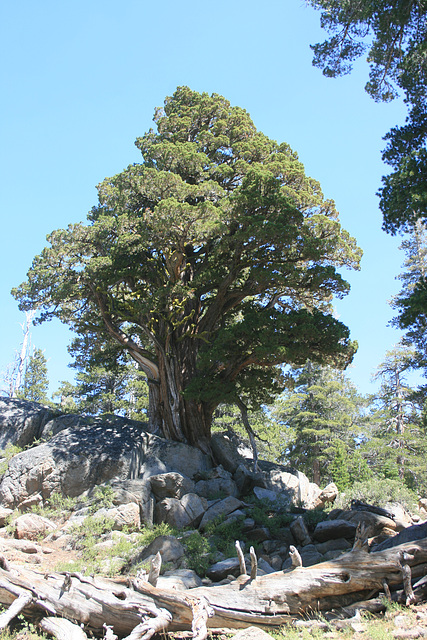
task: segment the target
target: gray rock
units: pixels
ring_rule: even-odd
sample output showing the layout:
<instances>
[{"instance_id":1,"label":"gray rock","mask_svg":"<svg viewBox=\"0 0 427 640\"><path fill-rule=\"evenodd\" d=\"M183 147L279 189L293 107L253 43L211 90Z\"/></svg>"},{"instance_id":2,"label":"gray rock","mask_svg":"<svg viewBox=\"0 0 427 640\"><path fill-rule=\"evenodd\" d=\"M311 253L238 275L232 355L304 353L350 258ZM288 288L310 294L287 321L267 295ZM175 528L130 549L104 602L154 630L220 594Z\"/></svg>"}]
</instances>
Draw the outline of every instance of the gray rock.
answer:
<instances>
[{"instance_id":1,"label":"gray rock","mask_svg":"<svg viewBox=\"0 0 427 640\"><path fill-rule=\"evenodd\" d=\"M229 575L236 577L240 574L239 561L237 557L233 558L229 558L218 562L213 565L208 569L207 573L207 577L213 581L217 582L225 578Z\"/></svg>"},{"instance_id":2,"label":"gray rock","mask_svg":"<svg viewBox=\"0 0 427 640\"><path fill-rule=\"evenodd\" d=\"M55 416L45 424L41 433L41 439L47 441L62 431L69 428L73 429L91 425L91 419L92 418L76 414L65 414L63 415Z\"/></svg>"},{"instance_id":3,"label":"gray rock","mask_svg":"<svg viewBox=\"0 0 427 640\"><path fill-rule=\"evenodd\" d=\"M269 529L264 526L258 526L247 532L247 538L252 542L258 543L263 542L270 539L271 535Z\"/></svg>"},{"instance_id":4,"label":"gray rock","mask_svg":"<svg viewBox=\"0 0 427 640\"><path fill-rule=\"evenodd\" d=\"M371 551L380 551L391 548L398 545L405 543L414 541L422 539L427 537L427 521L420 524L411 526L406 528L395 536L386 540L372 548Z\"/></svg>"},{"instance_id":5,"label":"gray rock","mask_svg":"<svg viewBox=\"0 0 427 640\"><path fill-rule=\"evenodd\" d=\"M204 530L208 524L217 518L222 516L226 516L230 514L238 509L243 505L241 501L236 498L232 496L228 496L228 497L214 503L204 514L199 526L200 530Z\"/></svg>"},{"instance_id":6,"label":"gray rock","mask_svg":"<svg viewBox=\"0 0 427 640\"><path fill-rule=\"evenodd\" d=\"M276 538L280 540L281 542L286 544L288 546L293 545L297 545L297 543L289 527L284 527L279 530L276 534Z\"/></svg>"},{"instance_id":7,"label":"gray rock","mask_svg":"<svg viewBox=\"0 0 427 640\"><path fill-rule=\"evenodd\" d=\"M8 519L11 515L13 513L13 509L6 508L0 506L0 527L4 527L5 526Z\"/></svg>"},{"instance_id":8,"label":"gray rock","mask_svg":"<svg viewBox=\"0 0 427 640\"><path fill-rule=\"evenodd\" d=\"M290 528L293 535L298 544L303 546L311 544L312 541L305 522L301 515L290 524Z\"/></svg>"},{"instance_id":9,"label":"gray rock","mask_svg":"<svg viewBox=\"0 0 427 640\"><path fill-rule=\"evenodd\" d=\"M322 554L325 554L331 551L337 550L342 551L346 551L351 550L352 546L347 539L343 538L334 539L328 540L322 543L317 543L315 546L318 552Z\"/></svg>"},{"instance_id":10,"label":"gray rock","mask_svg":"<svg viewBox=\"0 0 427 640\"><path fill-rule=\"evenodd\" d=\"M204 454L198 449L182 443L166 440L152 434L147 434L147 441L144 445L145 457L141 464L140 473L140 477L150 477L153 473L149 473L149 469L151 469L157 464L162 469L154 473L162 473L173 471L177 472L191 479L199 472L208 472L212 467L211 459L208 455Z\"/></svg>"},{"instance_id":11,"label":"gray rock","mask_svg":"<svg viewBox=\"0 0 427 640\"><path fill-rule=\"evenodd\" d=\"M15 533L15 537L18 539L36 540L41 537L45 536L57 528L57 525L52 521L37 514L28 513L20 516L13 522L13 525Z\"/></svg>"},{"instance_id":12,"label":"gray rock","mask_svg":"<svg viewBox=\"0 0 427 640\"><path fill-rule=\"evenodd\" d=\"M274 555L270 556L270 564L274 571L280 571L283 563L283 558L279 555Z\"/></svg>"},{"instance_id":13,"label":"gray rock","mask_svg":"<svg viewBox=\"0 0 427 640\"><path fill-rule=\"evenodd\" d=\"M212 450L216 460L228 471L233 474L234 474L241 463L246 466L252 457L252 451L242 443L241 439L234 434L230 434L225 432L217 433L212 434L211 444Z\"/></svg>"},{"instance_id":14,"label":"gray rock","mask_svg":"<svg viewBox=\"0 0 427 640\"><path fill-rule=\"evenodd\" d=\"M254 494L259 500L263 501L267 501L273 504L282 502L281 496L276 492L270 489L263 488L261 487L255 486L253 490Z\"/></svg>"},{"instance_id":15,"label":"gray rock","mask_svg":"<svg viewBox=\"0 0 427 640\"><path fill-rule=\"evenodd\" d=\"M311 566L320 562L324 561L324 556L318 552L314 545L307 545L307 546L300 548L300 554L303 562L303 566Z\"/></svg>"},{"instance_id":16,"label":"gray rock","mask_svg":"<svg viewBox=\"0 0 427 640\"><path fill-rule=\"evenodd\" d=\"M279 464L261 460L259 463L259 467L262 473L258 476L255 485L270 490L280 497L281 502L285 504L312 508L316 499L320 492L320 488L313 483L310 483L307 477L302 473L294 469Z\"/></svg>"},{"instance_id":17,"label":"gray rock","mask_svg":"<svg viewBox=\"0 0 427 640\"><path fill-rule=\"evenodd\" d=\"M144 431L144 424L115 416L103 416L91 419L90 424L82 424L62 430L48 442L25 451L12 458L0 484L0 502L7 507L14 507L35 493L40 493L45 501L55 490L69 497L78 496L95 485L114 479L135 479L146 474L146 462L149 466L156 460L162 465L165 471L177 471L182 474L184 468L189 474L208 469L210 464L208 457L196 449L181 443L170 442Z\"/></svg>"},{"instance_id":18,"label":"gray rock","mask_svg":"<svg viewBox=\"0 0 427 640\"><path fill-rule=\"evenodd\" d=\"M318 523L313 534L313 538L319 542L323 542L330 539L341 538L354 538L356 530L356 525L351 522L340 520L325 521Z\"/></svg>"},{"instance_id":19,"label":"gray rock","mask_svg":"<svg viewBox=\"0 0 427 640\"><path fill-rule=\"evenodd\" d=\"M177 529L182 529L186 527L197 527L202 519L205 512L205 508L201 499L197 494L191 493L184 496L179 500L175 498L166 498L160 502L155 507L155 523L165 522Z\"/></svg>"},{"instance_id":20,"label":"gray rock","mask_svg":"<svg viewBox=\"0 0 427 640\"><path fill-rule=\"evenodd\" d=\"M240 495L246 495L253 490L254 486L261 486L263 482L263 477L264 477L262 473L256 473L252 470L245 464L239 464L234 474L234 480Z\"/></svg>"},{"instance_id":21,"label":"gray rock","mask_svg":"<svg viewBox=\"0 0 427 640\"><path fill-rule=\"evenodd\" d=\"M311 566L320 562L324 561L324 556L318 552L314 545L308 545L299 549L302 561L302 566L306 567ZM291 568L292 563L291 558L287 558L284 562L282 566L282 570L286 570Z\"/></svg>"},{"instance_id":22,"label":"gray rock","mask_svg":"<svg viewBox=\"0 0 427 640\"><path fill-rule=\"evenodd\" d=\"M276 571L275 570L267 560L261 557L259 558L258 559L258 570L262 571L265 574L273 573Z\"/></svg>"},{"instance_id":23,"label":"gray rock","mask_svg":"<svg viewBox=\"0 0 427 640\"><path fill-rule=\"evenodd\" d=\"M107 484L114 490L113 504L117 506L134 502L139 505L141 523L150 526L153 524L154 505L154 498L151 489L151 485L149 481L138 479L132 479L118 480L114 479Z\"/></svg>"},{"instance_id":24,"label":"gray rock","mask_svg":"<svg viewBox=\"0 0 427 640\"><path fill-rule=\"evenodd\" d=\"M323 505L334 502L337 497L339 492L337 487L334 483L330 483L319 493L317 497L313 502L313 507L315 507Z\"/></svg>"},{"instance_id":25,"label":"gray rock","mask_svg":"<svg viewBox=\"0 0 427 640\"><path fill-rule=\"evenodd\" d=\"M141 523L140 518L140 512L139 505L134 502L128 502L130 503L120 505L109 509L100 509L94 513L94 517L104 516L114 521L114 529L121 532L124 528L132 530L136 530L140 528Z\"/></svg>"},{"instance_id":26,"label":"gray rock","mask_svg":"<svg viewBox=\"0 0 427 640\"><path fill-rule=\"evenodd\" d=\"M194 493L195 486L193 481L189 478L177 472L169 472L164 474L152 475L149 479L153 493L158 500L161 500L165 498L175 498L179 499L184 495L190 493Z\"/></svg>"},{"instance_id":27,"label":"gray rock","mask_svg":"<svg viewBox=\"0 0 427 640\"><path fill-rule=\"evenodd\" d=\"M38 403L6 397L0 397L0 449L4 449L8 444L23 447L30 445L36 440L40 439L42 435L43 429L46 423L53 418L54 413L50 408Z\"/></svg>"},{"instance_id":28,"label":"gray rock","mask_svg":"<svg viewBox=\"0 0 427 640\"><path fill-rule=\"evenodd\" d=\"M206 479L200 480L197 483L195 489L196 493L201 496L209 499L210 498L231 496L237 497L239 495L239 491L235 482L233 481L231 473L226 471L221 465L211 470Z\"/></svg>"},{"instance_id":29,"label":"gray rock","mask_svg":"<svg viewBox=\"0 0 427 640\"><path fill-rule=\"evenodd\" d=\"M394 531L396 530L397 526L396 522L390 518L367 511L354 510L342 512L338 519L347 521L353 524L357 527L358 524L363 524L368 528L369 536L376 536L382 533L383 529L390 529Z\"/></svg>"},{"instance_id":30,"label":"gray rock","mask_svg":"<svg viewBox=\"0 0 427 640\"><path fill-rule=\"evenodd\" d=\"M171 562L173 563L178 561L184 556L185 550L182 544L173 536L162 535L155 538L155 540L137 554L132 560L132 564L143 561L151 556L155 556L159 551L162 558L162 563Z\"/></svg>"},{"instance_id":31,"label":"gray rock","mask_svg":"<svg viewBox=\"0 0 427 640\"><path fill-rule=\"evenodd\" d=\"M37 493L30 496L25 500L19 503L17 507L20 512L23 513L27 511L31 510L36 506L41 506L43 503L43 499L40 493Z\"/></svg>"},{"instance_id":32,"label":"gray rock","mask_svg":"<svg viewBox=\"0 0 427 640\"><path fill-rule=\"evenodd\" d=\"M188 569L178 569L170 571L166 571L163 576L160 576L157 582L157 588L175 589L182 590L196 588L202 586L202 581L195 571Z\"/></svg>"}]
</instances>

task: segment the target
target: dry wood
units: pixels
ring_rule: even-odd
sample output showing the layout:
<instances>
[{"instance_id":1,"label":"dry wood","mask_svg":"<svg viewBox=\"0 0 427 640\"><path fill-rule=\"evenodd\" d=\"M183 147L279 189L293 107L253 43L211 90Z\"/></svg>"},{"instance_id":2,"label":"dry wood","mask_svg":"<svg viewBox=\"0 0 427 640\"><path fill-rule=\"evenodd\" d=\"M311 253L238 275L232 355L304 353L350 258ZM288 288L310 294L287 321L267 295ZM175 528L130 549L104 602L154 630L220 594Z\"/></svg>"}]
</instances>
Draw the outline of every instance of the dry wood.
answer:
<instances>
[{"instance_id":1,"label":"dry wood","mask_svg":"<svg viewBox=\"0 0 427 640\"><path fill-rule=\"evenodd\" d=\"M243 552L241 548L239 540L235 542L236 550L239 562L240 575L245 575L247 574L245 561Z\"/></svg>"},{"instance_id":2,"label":"dry wood","mask_svg":"<svg viewBox=\"0 0 427 640\"><path fill-rule=\"evenodd\" d=\"M403 583L406 599L406 605L408 606L415 602L415 596L412 587L412 576L411 569L409 565L409 561L414 559L414 556L404 551L400 551L399 558L401 567Z\"/></svg>"},{"instance_id":3,"label":"dry wood","mask_svg":"<svg viewBox=\"0 0 427 640\"><path fill-rule=\"evenodd\" d=\"M302 567L303 565L300 553L298 551L293 545L290 545L289 550L290 548L289 553L291 560L292 564L292 568L294 569L298 567Z\"/></svg>"},{"instance_id":4,"label":"dry wood","mask_svg":"<svg viewBox=\"0 0 427 640\"><path fill-rule=\"evenodd\" d=\"M250 547L251 568L250 579L252 580L256 580L257 576L257 568L258 564L257 561L257 557L253 546ZM247 573L245 572L246 573L242 575L244 575Z\"/></svg>"},{"instance_id":5,"label":"dry wood","mask_svg":"<svg viewBox=\"0 0 427 640\"><path fill-rule=\"evenodd\" d=\"M81 628L81 627L63 618L47 617L41 620L39 624L40 628L45 632L53 636L59 640L88 640L86 633Z\"/></svg>"},{"instance_id":6,"label":"dry wood","mask_svg":"<svg viewBox=\"0 0 427 640\"><path fill-rule=\"evenodd\" d=\"M115 581L99 578L86 578L77 574L69 574L64 590L64 574L41 574L23 567L12 566L9 571L0 568L0 602L9 605L23 593L32 597L25 611L35 614L47 610L74 623L85 625L87 631L102 635L104 624L110 626L116 635L147 639L160 629L176 630L191 629L197 614L195 612L204 598L214 615L205 620L209 628L239 628L251 626L276 627L299 615L317 610L326 611L361 601L381 591L385 579L392 589L402 583L401 551L413 557L407 561L414 577L426 575L427 549L427 538L372 554L360 550L348 553L335 560L308 567L298 567L290 571L258 576L255 581L245 574L229 584L182 591L161 589L136 579L137 592ZM140 636L131 635L139 627Z\"/></svg>"},{"instance_id":7,"label":"dry wood","mask_svg":"<svg viewBox=\"0 0 427 640\"><path fill-rule=\"evenodd\" d=\"M162 560L160 552L158 552L151 561L150 569L148 577L148 582L154 586L156 586L160 573L162 562Z\"/></svg>"},{"instance_id":8,"label":"dry wood","mask_svg":"<svg viewBox=\"0 0 427 640\"><path fill-rule=\"evenodd\" d=\"M11 621L13 619L28 605L29 605L33 598L31 594L23 593L14 600L7 610L0 615L0 630L6 628Z\"/></svg>"},{"instance_id":9,"label":"dry wood","mask_svg":"<svg viewBox=\"0 0 427 640\"><path fill-rule=\"evenodd\" d=\"M103 625L104 633L104 640L118 640L118 636L114 634L113 630L112 630L111 626L105 624Z\"/></svg>"}]
</instances>

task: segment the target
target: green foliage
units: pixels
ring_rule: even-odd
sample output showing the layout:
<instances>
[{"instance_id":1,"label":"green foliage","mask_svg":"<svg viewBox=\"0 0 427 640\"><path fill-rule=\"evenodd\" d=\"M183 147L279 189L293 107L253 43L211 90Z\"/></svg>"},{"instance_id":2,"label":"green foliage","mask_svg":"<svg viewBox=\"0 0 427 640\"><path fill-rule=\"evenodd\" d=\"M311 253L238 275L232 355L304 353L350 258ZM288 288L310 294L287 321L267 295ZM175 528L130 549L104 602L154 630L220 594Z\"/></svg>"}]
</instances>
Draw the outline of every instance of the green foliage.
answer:
<instances>
[{"instance_id":1,"label":"green foliage","mask_svg":"<svg viewBox=\"0 0 427 640\"><path fill-rule=\"evenodd\" d=\"M26 365L24 379L22 384L17 393L17 397L31 401L38 402L44 404L49 404L47 394L49 383L47 373L47 361L42 350L34 348L32 355L29 358Z\"/></svg>"},{"instance_id":2,"label":"green foliage","mask_svg":"<svg viewBox=\"0 0 427 640\"><path fill-rule=\"evenodd\" d=\"M59 397L62 410L67 412L100 415L108 413L124 416L131 419L141 420L146 419L148 403L148 389L144 373L140 370L135 362L116 344L95 333L88 333L75 339L68 350L75 360L70 366L77 370L75 386L69 382L62 382L60 388L53 394L53 398Z\"/></svg>"},{"instance_id":3,"label":"green foliage","mask_svg":"<svg viewBox=\"0 0 427 640\"><path fill-rule=\"evenodd\" d=\"M107 344L116 344L138 362L153 384L149 419L164 426L165 436L207 447L213 410L221 403L232 403L242 396L253 411L272 399L283 387L281 368L284 363L303 364L309 355L313 360L344 367L351 361L357 346L351 342L348 329L332 315L332 298L346 295L350 287L338 271L343 267L358 268L361 253L353 238L341 228L333 201L325 200L318 183L306 175L296 153L285 143L279 144L257 131L247 112L218 95L201 94L182 86L154 113L157 131L151 130L135 141L144 158L117 175L106 179L98 186L99 202L88 215L88 224L73 224L48 236L49 244L33 262L26 281L14 291L22 309L39 308L39 322L56 316L82 336L98 334Z\"/></svg>"},{"instance_id":4,"label":"green foliage","mask_svg":"<svg viewBox=\"0 0 427 640\"><path fill-rule=\"evenodd\" d=\"M340 441L336 441L335 446L335 455L329 467L329 473L333 481L340 491L345 491L348 487L350 483L350 475L348 463L348 453L347 448L344 443Z\"/></svg>"},{"instance_id":5,"label":"green foliage","mask_svg":"<svg viewBox=\"0 0 427 640\"><path fill-rule=\"evenodd\" d=\"M43 506L39 505L34 506L32 510L36 513L48 518L60 517L64 517L64 512L68 515L74 510L78 500L77 498L72 498L68 496L64 496L61 492L55 492L52 493L48 499L45 502Z\"/></svg>"},{"instance_id":6,"label":"green foliage","mask_svg":"<svg viewBox=\"0 0 427 640\"><path fill-rule=\"evenodd\" d=\"M345 498L346 503L350 504L352 499L360 500L364 502L382 507L391 502L397 502L401 504L410 511L416 510L417 500L417 496L399 480L389 478L385 479L375 478L375 480L366 482L354 483L346 493Z\"/></svg>"},{"instance_id":7,"label":"green foliage","mask_svg":"<svg viewBox=\"0 0 427 640\"><path fill-rule=\"evenodd\" d=\"M94 490L93 494L93 498L90 507L90 511L93 513L99 509L103 508L108 509L112 508L114 503L115 491L111 486L107 484L108 485L97 485Z\"/></svg>"},{"instance_id":8,"label":"green foliage","mask_svg":"<svg viewBox=\"0 0 427 640\"><path fill-rule=\"evenodd\" d=\"M408 384L407 377L412 368L415 356L414 350L400 343L387 353L384 360L379 366L375 377L381 382L380 389L371 400L371 412L369 416L369 429L366 430L365 439L360 448L372 471L380 478L400 479L401 483L415 491L422 492L427 488L427 477L425 469L425 458L427 454L427 444L421 409L419 405L420 398Z\"/></svg>"},{"instance_id":9,"label":"green foliage","mask_svg":"<svg viewBox=\"0 0 427 640\"><path fill-rule=\"evenodd\" d=\"M139 535L139 542L140 546L148 546L152 542L159 536L172 536L177 535L178 532L172 527L168 524L164 522L156 524L151 527L144 527L141 531Z\"/></svg>"},{"instance_id":10,"label":"green foliage","mask_svg":"<svg viewBox=\"0 0 427 640\"><path fill-rule=\"evenodd\" d=\"M9 463L12 458L23 450L21 447L8 443L5 448L5 449L0 452L0 459L1 457L0 466L0 476L4 475L8 468Z\"/></svg>"},{"instance_id":11,"label":"green foliage","mask_svg":"<svg viewBox=\"0 0 427 640\"><path fill-rule=\"evenodd\" d=\"M212 553L212 548L205 536L201 535L199 531L195 531L187 535L182 536L179 538L185 549L185 556L188 568L193 570L200 576L205 576L208 569L211 563Z\"/></svg>"},{"instance_id":12,"label":"green foliage","mask_svg":"<svg viewBox=\"0 0 427 640\"><path fill-rule=\"evenodd\" d=\"M363 413L364 401L357 393L355 388L342 372L307 361L304 366L293 371L295 382L294 389L285 391L272 408L272 415L278 423L292 435L283 459L294 467L305 473L319 485L341 476L348 482L350 478L350 453L356 449L356 436L361 431L364 421ZM337 468L337 446L343 450L340 469Z\"/></svg>"},{"instance_id":13,"label":"green foliage","mask_svg":"<svg viewBox=\"0 0 427 640\"><path fill-rule=\"evenodd\" d=\"M427 106L426 102L427 86L427 7L425 2L396 2L392 0L384 0L380 3L364 0L357 2L343 2L339 0L310 0L311 4L322 11L321 24L332 35L329 40L313 46L314 54L313 64L322 68L324 75L333 77L345 74L351 70L353 60L367 52L370 65L370 77L365 89L376 100L388 101L397 96L399 90L403 91L409 111L405 126L393 128L386 136L388 144L383 156L384 161L392 167L393 171L383 178L380 205L384 219L383 227L387 232L408 231L419 218L426 220L427 191L426 186L427 164Z\"/></svg>"}]
</instances>

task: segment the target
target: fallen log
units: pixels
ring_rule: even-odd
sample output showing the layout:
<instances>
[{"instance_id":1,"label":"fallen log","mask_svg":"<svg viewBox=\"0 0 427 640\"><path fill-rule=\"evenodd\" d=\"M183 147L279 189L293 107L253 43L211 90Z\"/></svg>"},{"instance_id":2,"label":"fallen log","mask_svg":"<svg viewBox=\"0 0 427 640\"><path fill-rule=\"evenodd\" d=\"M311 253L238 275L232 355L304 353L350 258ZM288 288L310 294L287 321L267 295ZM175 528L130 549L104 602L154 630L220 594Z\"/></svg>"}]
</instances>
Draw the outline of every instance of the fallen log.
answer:
<instances>
[{"instance_id":1,"label":"fallen log","mask_svg":"<svg viewBox=\"0 0 427 640\"><path fill-rule=\"evenodd\" d=\"M427 573L427 538L370 554L358 548L337 559L308 567L302 567L258 577L242 575L229 584L181 591L161 589L137 578L129 579L128 586L112 579L86 577L76 573L68 574L52 573L44 574L22 567L0 562L0 576L0 602L8 606L21 596L27 596L27 602L22 614L55 615L85 628L86 632L101 636L107 625L118 637L141 638L148 640L156 632L166 629L173 631L193 629L193 636L201 640L207 636L207 628L240 628L249 626L276 627L303 614L340 608L371 598L383 590L384 581L392 588L402 584L402 556L409 567L413 578L420 578Z\"/></svg>"}]
</instances>

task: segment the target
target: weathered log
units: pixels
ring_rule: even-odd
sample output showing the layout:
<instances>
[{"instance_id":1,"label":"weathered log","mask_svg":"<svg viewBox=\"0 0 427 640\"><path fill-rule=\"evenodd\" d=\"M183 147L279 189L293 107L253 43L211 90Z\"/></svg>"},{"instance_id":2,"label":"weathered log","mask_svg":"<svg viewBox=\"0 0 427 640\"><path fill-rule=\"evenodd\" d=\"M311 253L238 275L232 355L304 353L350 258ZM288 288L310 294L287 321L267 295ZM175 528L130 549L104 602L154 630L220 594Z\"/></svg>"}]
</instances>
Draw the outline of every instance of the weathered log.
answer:
<instances>
[{"instance_id":1,"label":"weathered log","mask_svg":"<svg viewBox=\"0 0 427 640\"><path fill-rule=\"evenodd\" d=\"M32 595L24 593L17 597L12 603L7 610L0 615L0 630L6 628L11 621L27 606L29 605L32 600Z\"/></svg>"},{"instance_id":2,"label":"weathered log","mask_svg":"<svg viewBox=\"0 0 427 640\"><path fill-rule=\"evenodd\" d=\"M39 624L40 628L45 632L53 636L59 640L88 640L86 633L81 628L81 627L63 618L46 617L41 620Z\"/></svg>"},{"instance_id":3,"label":"weathered log","mask_svg":"<svg viewBox=\"0 0 427 640\"><path fill-rule=\"evenodd\" d=\"M0 602L9 605L22 594L31 595L31 601L24 611L32 614L47 611L80 625L96 634L102 634L104 624L110 626L116 635L135 637L132 633L140 625L138 632L143 631L141 638L147 639L160 629L176 630L191 629L205 601L214 614L211 618L204 614L199 619L205 618L206 627L212 628L225 627L240 628L249 626L276 627L291 619L315 610L326 611L366 599L382 591L384 579L393 588L402 583L401 553L403 552L414 577L425 575L427 558L427 538L420 541L409 543L383 551L370 554L360 550L348 553L335 560L308 567L298 567L291 571L274 573L252 579L245 574L229 584L178 591L161 589L140 580L135 580L136 591L110 579L89 578L76 574L41 574L23 567L12 566L9 571L0 568Z\"/></svg>"}]
</instances>

